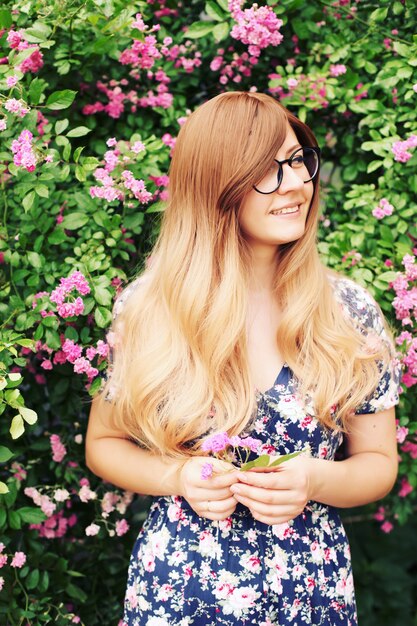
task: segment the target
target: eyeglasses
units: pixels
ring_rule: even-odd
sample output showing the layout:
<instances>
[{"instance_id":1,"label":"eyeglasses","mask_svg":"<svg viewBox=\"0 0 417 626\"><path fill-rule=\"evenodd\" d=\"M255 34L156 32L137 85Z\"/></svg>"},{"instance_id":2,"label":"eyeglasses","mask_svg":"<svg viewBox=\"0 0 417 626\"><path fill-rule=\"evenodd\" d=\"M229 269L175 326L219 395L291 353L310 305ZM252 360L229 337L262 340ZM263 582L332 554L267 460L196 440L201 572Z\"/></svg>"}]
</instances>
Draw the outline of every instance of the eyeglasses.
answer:
<instances>
[{"instance_id":1,"label":"eyeglasses","mask_svg":"<svg viewBox=\"0 0 417 626\"><path fill-rule=\"evenodd\" d=\"M253 188L259 193L264 194L269 194L275 192L279 187L283 178L283 164L288 163L291 167L304 183L310 182L317 175L320 164L320 148L316 147L300 147L288 159L281 161L275 160L266 174Z\"/></svg>"}]
</instances>

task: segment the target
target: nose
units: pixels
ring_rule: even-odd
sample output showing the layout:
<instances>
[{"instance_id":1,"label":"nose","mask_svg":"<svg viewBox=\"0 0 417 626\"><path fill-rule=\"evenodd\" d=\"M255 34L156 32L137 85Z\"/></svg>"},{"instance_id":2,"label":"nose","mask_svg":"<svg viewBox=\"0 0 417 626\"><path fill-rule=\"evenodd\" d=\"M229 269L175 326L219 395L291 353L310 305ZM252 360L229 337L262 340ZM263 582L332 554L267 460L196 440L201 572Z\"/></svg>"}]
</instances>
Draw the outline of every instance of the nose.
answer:
<instances>
[{"instance_id":1,"label":"nose","mask_svg":"<svg viewBox=\"0 0 417 626\"><path fill-rule=\"evenodd\" d=\"M282 167L282 178L281 183L277 191L278 194L282 195L294 189L299 190L303 189L305 184L302 179L298 174L289 164L290 163L286 163L280 167Z\"/></svg>"}]
</instances>

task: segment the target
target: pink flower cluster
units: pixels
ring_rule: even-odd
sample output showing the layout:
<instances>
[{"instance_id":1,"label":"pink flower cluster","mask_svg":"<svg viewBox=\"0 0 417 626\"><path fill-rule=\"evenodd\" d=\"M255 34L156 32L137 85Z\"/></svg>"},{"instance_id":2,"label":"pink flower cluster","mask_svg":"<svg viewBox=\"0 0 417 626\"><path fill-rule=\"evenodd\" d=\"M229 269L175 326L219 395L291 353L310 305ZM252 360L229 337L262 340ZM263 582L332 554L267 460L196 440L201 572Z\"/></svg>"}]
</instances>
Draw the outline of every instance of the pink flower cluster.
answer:
<instances>
[{"instance_id":1,"label":"pink flower cluster","mask_svg":"<svg viewBox=\"0 0 417 626\"><path fill-rule=\"evenodd\" d=\"M25 38L25 31L21 29L20 31L10 30L7 37L7 42L11 48L20 51L30 48L33 49L32 54L21 63L17 68L23 73L31 72L34 73L38 72L42 67L44 63L43 60L43 55L38 45L36 44L29 44Z\"/></svg>"},{"instance_id":2,"label":"pink flower cluster","mask_svg":"<svg viewBox=\"0 0 417 626\"><path fill-rule=\"evenodd\" d=\"M392 285L396 295L393 301L393 306L396 312L396 318L402 321L403 326L410 326L411 330L415 330L417 323L417 265L415 261L415 256L409 255L405 255L402 262L406 271L398 274ZM417 336L413 335L411 331L404 331L395 339L398 345L404 345L403 349L405 353L402 358L402 362L406 366L406 370L403 374L402 381L408 388L417 383Z\"/></svg>"},{"instance_id":3,"label":"pink flower cluster","mask_svg":"<svg viewBox=\"0 0 417 626\"><path fill-rule=\"evenodd\" d=\"M32 133L28 130L25 129L20 133L19 138L12 141L11 148L12 152L14 155L14 164L18 167L24 167L29 172L35 171L36 165L36 157L33 151L32 141L33 137Z\"/></svg>"},{"instance_id":4,"label":"pink flower cluster","mask_svg":"<svg viewBox=\"0 0 417 626\"><path fill-rule=\"evenodd\" d=\"M156 24L151 28L147 27L139 12L132 24L132 28L136 28L146 34L143 39L133 39L132 46L122 52L119 60L122 65L130 65L133 69L128 73L131 79L144 84L144 78L157 85L154 89L150 88L140 96L135 88L124 92L122 88L129 85L127 78L119 81L111 80L107 83L98 80L95 87L109 99L107 104L98 101L93 104L85 105L82 111L86 115L91 115L102 111L114 118L119 118L125 109L125 104L130 102L130 112L136 112L137 108L154 107L169 108L173 103L173 94L169 92L168 85L171 81L164 70L158 65L165 60L174 62L174 69L184 69L186 73L190 73L197 67L201 66L201 54L197 49L195 43L189 40L180 45L173 44L172 37L165 37L162 43L158 42L157 37L152 32L160 31L160 25Z\"/></svg>"},{"instance_id":5,"label":"pink flower cluster","mask_svg":"<svg viewBox=\"0 0 417 626\"><path fill-rule=\"evenodd\" d=\"M272 73L267 76L271 81L267 91L273 94L277 94L281 100L292 96L294 89L297 89L297 94L304 103L307 100L317 103L313 110L317 110L329 107L329 102L327 98L327 77L318 75L316 76L308 76L304 74L297 75L297 79L292 79L290 83L286 78L286 85L289 91L286 92L284 86L284 79L280 74Z\"/></svg>"},{"instance_id":6,"label":"pink flower cluster","mask_svg":"<svg viewBox=\"0 0 417 626\"><path fill-rule=\"evenodd\" d=\"M60 463L66 455L67 451L59 436L60 435L52 434L50 437L50 441L53 457L53 461Z\"/></svg>"},{"instance_id":7,"label":"pink flower cluster","mask_svg":"<svg viewBox=\"0 0 417 626\"><path fill-rule=\"evenodd\" d=\"M375 218L379 219L383 219L386 216L388 216L392 215L394 208L389 202L386 198L382 198L379 203L377 207L376 207L372 210L372 214Z\"/></svg>"},{"instance_id":8,"label":"pink flower cluster","mask_svg":"<svg viewBox=\"0 0 417 626\"><path fill-rule=\"evenodd\" d=\"M282 42L283 36L279 31L284 22L275 15L272 7L266 6L260 7L254 3L249 9L241 10L245 0L229 0L228 6L231 14L236 23L233 27L230 33L232 37L248 46L248 51L251 56L259 57L262 49L272 46L277 46Z\"/></svg>"},{"instance_id":9,"label":"pink flower cluster","mask_svg":"<svg viewBox=\"0 0 417 626\"><path fill-rule=\"evenodd\" d=\"M408 149L417 147L417 135L413 134L404 141L397 141L393 143L392 150L395 160L404 163L408 161L412 156L411 151L410 153Z\"/></svg>"},{"instance_id":10,"label":"pink flower cluster","mask_svg":"<svg viewBox=\"0 0 417 626\"><path fill-rule=\"evenodd\" d=\"M210 67L211 71L216 71L220 70L220 76L219 81L222 85L226 85L230 81L235 83L239 83L242 81L242 77L250 77L252 74L252 67L258 63L258 57L245 52L239 55L236 51L235 53L233 46L230 46L227 50L227 52L233 52L232 59L229 63L225 59L225 51L222 47L217 50L217 56L215 56L211 62Z\"/></svg>"},{"instance_id":11,"label":"pink flower cluster","mask_svg":"<svg viewBox=\"0 0 417 626\"><path fill-rule=\"evenodd\" d=\"M229 436L226 432L222 432L211 435L205 438L201 445L202 452L209 453L220 459L230 462L237 462L241 465L246 462L249 457L250 452L258 453L261 446L261 441L251 437ZM205 480L211 477L213 472L213 468L212 464L208 462L203 465L201 469L201 478ZM241 450L246 452L246 459L242 459Z\"/></svg>"},{"instance_id":12,"label":"pink flower cluster","mask_svg":"<svg viewBox=\"0 0 417 626\"><path fill-rule=\"evenodd\" d=\"M385 533L389 533L393 530L394 526L393 525L390 521L386 520L386 511L385 507L381 506L380 506L377 511L374 515L374 519L380 522L381 522L381 530Z\"/></svg>"},{"instance_id":13,"label":"pink flower cluster","mask_svg":"<svg viewBox=\"0 0 417 626\"><path fill-rule=\"evenodd\" d=\"M90 188L90 195L94 198L101 198L110 202L117 199L122 201L126 198L126 190L143 205L153 199L153 194L146 190L145 182L140 179L136 179L130 170L125 169L127 163L135 163L136 155L144 151L146 146L140 141L136 141L132 144L123 141L117 142L115 138L110 138L107 142L108 147L115 149L106 151L104 158L104 167L97 168L94 173L96 180L102 183L102 187L95 185Z\"/></svg>"},{"instance_id":14,"label":"pink flower cluster","mask_svg":"<svg viewBox=\"0 0 417 626\"><path fill-rule=\"evenodd\" d=\"M63 509L52 515L46 520L39 524L31 524L28 528L38 531L40 537L51 539L64 537L69 529L77 524L77 516L72 513L69 517L65 517L65 512Z\"/></svg>"},{"instance_id":15,"label":"pink flower cluster","mask_svg":"<svg viewBox=\"0 0 417 626\"><path fill-rule=\"evenodd\" d=\"M338 76L346 73L346 66L342 64L332 64L329 69L329 73L331 77L338 77Z\"/></svg>"},{"instance_id":16,"label":"pink flower cluster","mask_svg":"<svg viewBox=\"0 0 417 626\"><path fill-rule=\"evenodd\" d=\"M10 98L4 103L4 107L8 112L12 113L21 118L23 118L30 110L22 100L18 100L14 98Z\"/></svg>"},{"instance_id":17,"label":"pink flower cluster","mask_svg":"<svg viewBox=\"0 0 417 626\"><path fill-rule=\"evenodd\" d=\"M14 568L22 568L25 563L27 558L25 553L21 551L16 551L13 556L12 560L9 565ZM0 542L0 569L6 565L8 560L8 555L4 553L5 544Z\"/></svg>"},{"instance_id":18,"label":"pink flower cluster","mask_svg":"<svg viewBox=\"0 0 417 626\"><path fill-rule=\"evenodd\" d=\"M91 292L87 280L80 271L74 271L69 277L60 279L60 285L50 294L50 300L56 304L58 313L61 317L66 318L82 314L84 310L84 303L81 297L74 298L72 294L74 290L81 295L86 295ZM72 298L72 301L68 301L68 297Z\"/></svg>"},{"instance_id":19,"label":"pink flower cluster","mask_svg":"<svg viewBox=\"0 0 417 626\"><path fill-rule=\"evenodd\" d=\"M41 494L36 488L32 487L26 487L24 490L24 494L31 498L37 506L39 506L48 518L52 516L56 508L56 504L53 502L49 496L45 494Z\"/></svg>"}]
</instances>

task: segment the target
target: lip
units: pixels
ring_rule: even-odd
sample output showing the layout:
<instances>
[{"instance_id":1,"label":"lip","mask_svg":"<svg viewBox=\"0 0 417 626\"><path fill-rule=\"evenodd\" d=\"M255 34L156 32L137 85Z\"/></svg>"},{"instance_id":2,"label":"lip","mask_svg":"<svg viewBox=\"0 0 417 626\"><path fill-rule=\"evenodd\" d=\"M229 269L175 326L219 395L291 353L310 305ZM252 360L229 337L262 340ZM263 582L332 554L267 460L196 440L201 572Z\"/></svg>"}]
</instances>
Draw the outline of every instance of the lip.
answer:
<instances>
[{"instance_id":1,"label":"lip","mask_svg":"<svg viewBox=\"0 0 417 626\"><path fill-rule=\"evenodd\" d=\"M300 213L302 204L301 202L297 203L293 203L287 204L284 206L280 208L276 208L272 210L271 210L269 214L273 215L275 217L285 217L293 215L297 215ZM298 205L298 210L293 213L275 215L273 212L276 211L280 211L286 208L293 208L297 207Z\"/></svg>"}]
</instances>

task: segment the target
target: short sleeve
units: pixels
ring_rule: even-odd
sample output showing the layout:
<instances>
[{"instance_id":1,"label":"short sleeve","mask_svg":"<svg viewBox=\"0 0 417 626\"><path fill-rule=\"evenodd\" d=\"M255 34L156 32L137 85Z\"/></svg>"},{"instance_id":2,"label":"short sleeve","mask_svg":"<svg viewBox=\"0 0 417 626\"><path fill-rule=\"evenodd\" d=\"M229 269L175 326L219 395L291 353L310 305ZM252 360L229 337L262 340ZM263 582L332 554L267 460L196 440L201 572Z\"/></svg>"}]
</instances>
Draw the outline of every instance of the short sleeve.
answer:
<instances>
[{"instance_id":1,"label":"short sleeve","mask_svg":"<svg viewBox=\"0 0 417 626\"><path fill-rule=\"evenodd\" d=\"M374 413L389 409L399 403L400 385L402 373L402 364L396 354L396 350L391 338L386 331L383 314L379 306L369 292L363 287L348 279L343 278L338 281L336 288L336 296L347 314L361 333L365 335L371 347L382 340L388 348L390 356L388 363L378 362L380 377L379 381L373 393L368 397L355 409L355 414L363 414Z\"/></svg>"},{"instance_id":2,"label":"short sleeve","mask_svg":"<svg viewBox=\"0 0 417 626\"><path fill-rule=\"evenodd\" d=\"M122 291L116 299L113 308L112 318L113 320L112 325L107 335L107 342L109 346L108 365L106 369L101 372L102 381L102 390L105 386L105 393L104 400L110 402L115 402L117 395L117 391L111 380L114 360L114 352L118 343L118 338L123 330L123 325L119 323L116 332L115 323L123 311L126 302L137 286L141 279L136 279Z\"/></svg>"}]
</instances>

